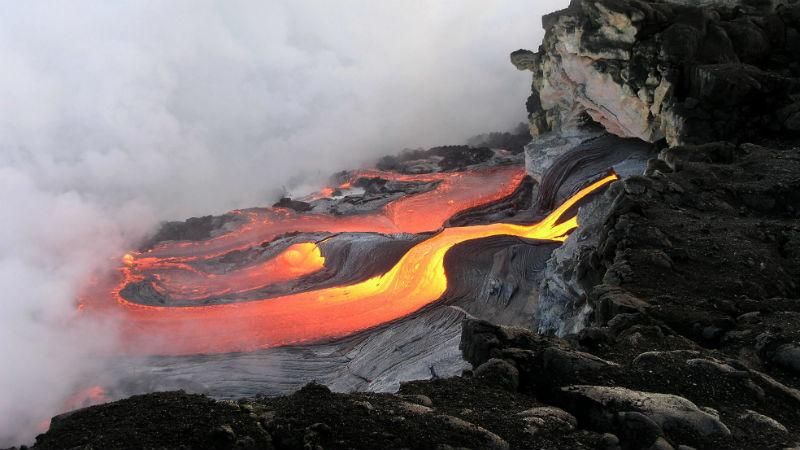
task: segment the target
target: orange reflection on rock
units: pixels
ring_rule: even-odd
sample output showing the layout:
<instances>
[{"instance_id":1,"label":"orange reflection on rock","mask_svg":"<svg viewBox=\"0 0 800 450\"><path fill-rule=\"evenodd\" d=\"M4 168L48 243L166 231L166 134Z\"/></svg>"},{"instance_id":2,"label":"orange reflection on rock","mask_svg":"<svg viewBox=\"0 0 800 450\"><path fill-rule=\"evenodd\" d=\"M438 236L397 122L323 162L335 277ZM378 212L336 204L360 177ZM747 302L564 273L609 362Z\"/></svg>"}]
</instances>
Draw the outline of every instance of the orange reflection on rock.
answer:
<instances>
[{"instance_id":1,"label":"orange reflection on rock","mask_svg":"<svg viewBox=\"0 0 800 450\"><path fill-rule=\"evenodd\" d=\"M106 392L101 386L95 385L80 391L71 396L65 401L63 411L69 411L87 407L110 401L110 400Z\"/></svg>"}]
</instances>

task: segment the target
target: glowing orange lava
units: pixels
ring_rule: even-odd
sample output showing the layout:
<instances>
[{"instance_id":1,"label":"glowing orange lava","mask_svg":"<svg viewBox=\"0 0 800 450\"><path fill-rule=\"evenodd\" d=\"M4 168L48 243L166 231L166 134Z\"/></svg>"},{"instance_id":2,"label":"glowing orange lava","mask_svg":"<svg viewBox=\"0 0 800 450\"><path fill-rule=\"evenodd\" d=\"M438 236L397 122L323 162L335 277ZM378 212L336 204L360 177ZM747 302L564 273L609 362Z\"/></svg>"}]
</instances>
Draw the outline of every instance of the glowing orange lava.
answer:
<instances>
[{"instance_id":1,"label":"glowing orange lava","mask_svg":"<svg viewBox=\"0 0 800 450\"><path fill-rule=\"evenodd\" d=\"M126 263L127 281L136 281L152 277L155 289L175 300L194 300L234 293L243 292L261 287L279 283L316 272L323 268L325 260L316 244L310 242L291 245L285 251L273 258L241 269L219 274L209 273L197 269L186 263L167 262L154 257L143 257Z\"/></svg>"},{"instance_id":2,"label":"glowing orange lava","mask_svg":"<svg viewBox=\"0 0 800 450\"><path fill-rule=\"evenodd\" d=\"M315 265L311 262L299 271L281 267L281 261L267 261L254 266L221 274L211 273L192 265L193 261L215 257L233 251L247 248L289 232L343 232L416 233L437 230L452 215L475 206L501 199L513 192L524 176L524 172L520 167L509 166L493 169L456 173L441 173L414 175L370 170L356 171L350 179L377 178L411 182L440 182L433 191L401 198L391 203L376 213L345 216L334 216L319 214L302 214L286 209L255 209L237 212L247 218L247 223L232 232L215 238L197 242L167 242L146 253L129 253L123 256L126 283L152 279L155 291L176 300L197 300L209 297L244 292L299 277L313 272L323 267L321 262Z\"/></svg>"},{"instance_id":3,"label":"glowing orange lava","mask_svg":"<svg viewBox=\"0 0 800 450\"><path fill-rule=\"evenodd\" d=\"M562 218L577 202L617 178L612 174L580 191L540 222L532 225L495 224L447 228L413 247L385 274L351 285L326 288L247 302L206 306L174 307L147 306L129 302L120 295L120 290L133 276L139 260L124 270L124 279L112 292L113 304L104 298L92 297L86 301L95 311L114 310L123 315L124 323L122 333L129 353L186 354L246 351L289 344L303 343L347 335L403 317L439 299L446 290L448 282L444 266L445 255L453 246L470 240L500 235L510 235L539 240L563 241L569 232L577 226L577 218ZM327 230L329 226L346 224L350 231L398 231L398 222L405 224L402 229L426 231L433 225L437 227L454 213L499 195L497 186L489 190L486 185L497 179L490 174L485 178L477 177L467 190L459 191L453 184L441 183L450 189L448 196L429 196L429 205L420 199L424 194L388 206L386 216L357 216L345 218L346 223L327 216L302 216L287 213L291 230L314 231ZM284 252L282 262L307 269L317 267L322 257L309 247L295 253ZM177 246L178 250L191 247L214 251L241 245L241 234L231 233L235 237ZM275 227L265 227L262 222L252 222L245 234L252 237L275 233ZM497 170L507 184L509 172L520 174L520 168ZM154 254L173 254L168 246L161 246ZM467 176L460 174L437 174L442 177ZM468 192L476 189L478 200ZM512 192L519 180L509 187Z\"/></svg>"},{"instance_id":4,"label":"glowing orange lava","mask_svg":"<svg viewBox=\"0 0 800 450\"><path fill-rule=\"evenodd\" d=\"M380 178L397 181L418 182L439 182L438 186L431 191L398 199L376 213L341 216L301 213L286 209L255 209L239 211L246 219L247 223L230 233L202 241L162 243L143 255L132 254L136 257L154 257L171 261L181 261L218 256L234 250L245 249L289 232L332 232L419 233L438 230L452 215L464 210L501 199L511 194L525 176L524 169L518 166L506 166L496 168L455 173L407 174L369 170L358 171L352 177L353 181L360 178Z\"/></svg>"},{"instance_id":5,"label":"glowing orange lava","mask_svg":"<svg viewBox=\"0 0 800 450\"><path fill-rule=\"evenodd\" d=\"M69 411L108 402L110 399L104 389L99 384L82 390L71 396L65 401L63 409L65 411Z\"/></svg>"}]
</instances>

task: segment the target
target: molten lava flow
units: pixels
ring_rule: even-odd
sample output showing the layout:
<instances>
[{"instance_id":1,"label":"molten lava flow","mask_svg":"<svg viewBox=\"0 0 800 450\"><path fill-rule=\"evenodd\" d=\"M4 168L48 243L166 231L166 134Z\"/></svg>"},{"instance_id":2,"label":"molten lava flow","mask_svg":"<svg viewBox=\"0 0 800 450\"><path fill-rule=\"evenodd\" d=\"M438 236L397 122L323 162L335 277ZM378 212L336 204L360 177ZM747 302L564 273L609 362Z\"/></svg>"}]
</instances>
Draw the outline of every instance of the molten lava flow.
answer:
<instances>
[{"instance_id":1,"label":"molten lava flow","mask_svg":"<svg viewBox=\"0 0 800 450\"><path fill-rule=\"evenodd\" d=\"M499 235L510 235L539 240L563 241L569 232L577 226L577 219L573 217L563 220L562 216L586 196L617 178L611 175L580 191L539 223L531 225L496 224L448 228L413 247L386 273L359 283L292 294L274 298L225 305L181 307L146 306L130 302L121 296L118 287L112 292L125 320L123 333L130 352L181 354L245 351L288 344L301 343L348 335L408 315L439 299L446 290L448 282L444 267L445 254L455 245L470 240ZM292 261L305 260L302 255L286 256ZM98 302L91 299L90 304L97 308Z\"/></svg>"},{"instance_id":2,"label":"molten lava flow","mask_svg":"<svg viewBox=\"0 0 800 450\"><path fill-rule=\"evenodd\" d=\"M111 401L104 388L98 385L96 385L81 390L67 398L61 407L61 411L66 412L88 407ZM51 424L51 419L45 419L38 423L37 430L43 433L49 429Z\"/></svg>"},{"instance_id":3,"label":"molten lava flow","mask_svg":"<svg viewBox=\"0 0 800 450\"><path fill-rule=\"evenodd\" d=\"M438 186L431 191L401 198L387 205L382 211L375 213L344 216L332 216L321 214L305 214L285 209L258 209L239 211L246 219L247 223L234 231L208 240L192 242L168 242L160 244L145 254L133 257L154 257L171 261L181 261L218 256L236 250L245 249L289 232L332 232L420 233L437 230L454 214L472 207L499 200L511 194L525 176L524 170L516 165L496 168L455 173L407 174L369 170L356 172L351 179L366 178L380 178L397 181L416 182L439 182Z\"/></svg>"},{"instance_id":4,"label":"molten lava flow","mask_svg":"<svg viewBox=\"0 0 800 450\"><path fill-rule=\"evenodd\" d=\"M357 171L350 179L375 178L411 182L439 182L434 190L396 200L377 213L345 216L333 216L318 214L300 214L290 210L250 210L237 212L247 218L247 223L238 229L219 237L199 242L165 242L149 252L137 254L129 253L123 257L126 283L147 280L159 294L174 300L190 301L241 293L297 278L314 272L322 268L321 256L306 262L302 268L285 267L283 260L266 261L253 266L220 274L208 272L192 262L223 255L231 251L244 249L289 232L342 232L415 233L437 230L452 215L475 206L501 199L513 191L525 175L520 167L504 167L492 169L459 173L441 173L413 175L371 170Z\"/></svg>"},{"instance_id":5,"label":"molten lava flow","mask_svg":"<svg viewBox=\"0 0 800 450\"><path fill-rule=\"evenodd\" d=\"M156 258L148 257L130 261L124 258L128 281L142 280L152 278L154 289L174 300L195 300L243 292L283 282L316 272L323 268L325 260L316 244L312 243L300 243L288 247L284 252L269 260L237 270L219 274L203 272L185 263L165 262Z\"/></svg>"}]
</instances>

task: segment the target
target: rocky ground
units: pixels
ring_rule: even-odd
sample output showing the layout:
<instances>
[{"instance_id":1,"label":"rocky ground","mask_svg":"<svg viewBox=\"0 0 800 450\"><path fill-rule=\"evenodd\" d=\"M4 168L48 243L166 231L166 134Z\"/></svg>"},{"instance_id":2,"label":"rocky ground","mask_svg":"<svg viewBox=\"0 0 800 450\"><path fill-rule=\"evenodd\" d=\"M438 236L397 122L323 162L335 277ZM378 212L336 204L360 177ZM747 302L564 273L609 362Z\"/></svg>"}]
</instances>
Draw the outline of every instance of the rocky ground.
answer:
<instances>
[{"instance_id":1,"label":"rocky ground","mask_svg":"<svg viewBox=\"0 0 800 450\"><path fill-rule=\"evenodd\" d=\"M544 336L523 328L505 327L466 318L461 341L462 354L475 368L460 377L407 383L395 394L337 394L313 383L291 396L224 402L178 392L145 395L81 410L54 420L51 430L39 437L35 448L139 448L143 447L226 448L697 448L789 448L800 444L800 285L800 229L797 224L800 207L800 157L794 141L768 142L756 145L716 144L668 149L650 163L647 175L619 182L604 194L611 204L595 250L586 257L585 278L595 280L587 300L596 310L583 331L560 338Z\"/></svg>"}]
</instances>

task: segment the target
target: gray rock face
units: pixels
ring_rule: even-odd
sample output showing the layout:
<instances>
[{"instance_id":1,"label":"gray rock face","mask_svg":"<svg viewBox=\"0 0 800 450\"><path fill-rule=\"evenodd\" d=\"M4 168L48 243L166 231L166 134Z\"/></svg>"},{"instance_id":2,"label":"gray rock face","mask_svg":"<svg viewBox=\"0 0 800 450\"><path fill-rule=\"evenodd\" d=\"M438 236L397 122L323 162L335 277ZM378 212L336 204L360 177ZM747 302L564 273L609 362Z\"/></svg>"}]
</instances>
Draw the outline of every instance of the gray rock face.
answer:
<instances>
[{"instance_id":1,"label":"gray rock face","mask_svg":"<svg viewBox=\"0 0 800 450\"><path fill-rule=\"evenodd\" d=\"M752 410L746 410L744 414L740 418L744 420L753 422L766 428L771 431L783 433L788 433L787 428L776 420Z\"/></svg>"},{"instance_id":2,"label":"gray rock face","mask_svg":"<svg viewBox=\"0 0 800 450\"><path fill-rule=\"evenodd\" d=\"M573 415L559 408L549 406L532 408L516 414L521 417L526 424L525 431L534 435L542 431L549 432L570 432L577 428L578 425L577 420Z\"/></svg>"},{"instance_id":3,"label":"gray rock face","mask_svg":"<svg viewBox=\"0 0 800 450\"><path fill-rule=\"evenodd\" d=\"M562 389L568 402L576 402L593 409L589 414L591 419L599 422L608 421L607 412L633 411L643 414L668 433L672 430L689 429L702 436L715 435L731 435L728 427L715 416L704 411L688 400L675 395L641 392L619 387L591 386L570 386Z\"/></svg>"},{"instance_id":4,"label":"gray rock face","mask_svg":"<svg viewBox=\"0 0 800 450\"><path fill-rule=\"evenodd\" d=\"M605 194L579 211L578 218L581 227L566 240L563 246L555 250L547 264L540 288L539 302L536 313L536 326L541 333L554 333L560 336L581 331L594 308L587 301L593 285L598 281L588 277L595 250L600 238L600 232L608 210L616 194L616 189L613 185Z\"/></svg>"},{"instance_id":5,"label":"gray rock face","mask_svg":"<svg viewBox=\"0 0 800 450\"><path fill-rule=\"evenodd\" d=\"M540 178L535 205L544 212L560 203L574 192L575 187L586 181L605 175L612 169L622 179L643 174L649 159L656 155L653 146L636 139L623 139L607 133L589 132L585 131L569 138L554 138L554 133L536 138L526 149L526 168L534 178ZM579 229L572 233L565 243L554 251L545 268L539 290L539 300L536 306L536 326L542 332L554 332L560 335L579 332L594 309L588 303L589 288L599 281L587 276L595 256L593 249L597 244L603 224L618 189L612 185L607 191L579 209L578 215Z\"/></svg>"},{"instance_id":6,"label":"gray rock face","mask_svg":"<svg viewBox=\"0 0 800 450\"><path fill-rule=\"evenodd\" d=\"M665 138L671 145L750 135L761 130L796 127L796 120L790 111L779 121L775 112L797 101L799 65L798 4L781 1L687 0L650 1L574 0L567 9L544 17L543 21L546 31L544 43L537 53L522 50L512 53L512 63L519 69L533 72L533 92L528 104L532 134L537 137L550 131L571 135L589 123L597 123L610 133L655 142Z\"/></svg>"},{"instance_id":7,"label":"gray rock face","mask_svg":"<svg viewBox=\"0 0 800 450\"><path fill-rule=\"evenodd\" d=\"M540 211L548 211L555 207L575 191L577 187L596 177L606 175L611 169L623 178L643 174L648 160L655 157L657 153L654 146L635 139L625 139L606 133L582 130L582 132L570 137L557 136L553 133L535 138L525 149L526 171L539 183L536 205Z\"/></svg>"}]
</instances>

